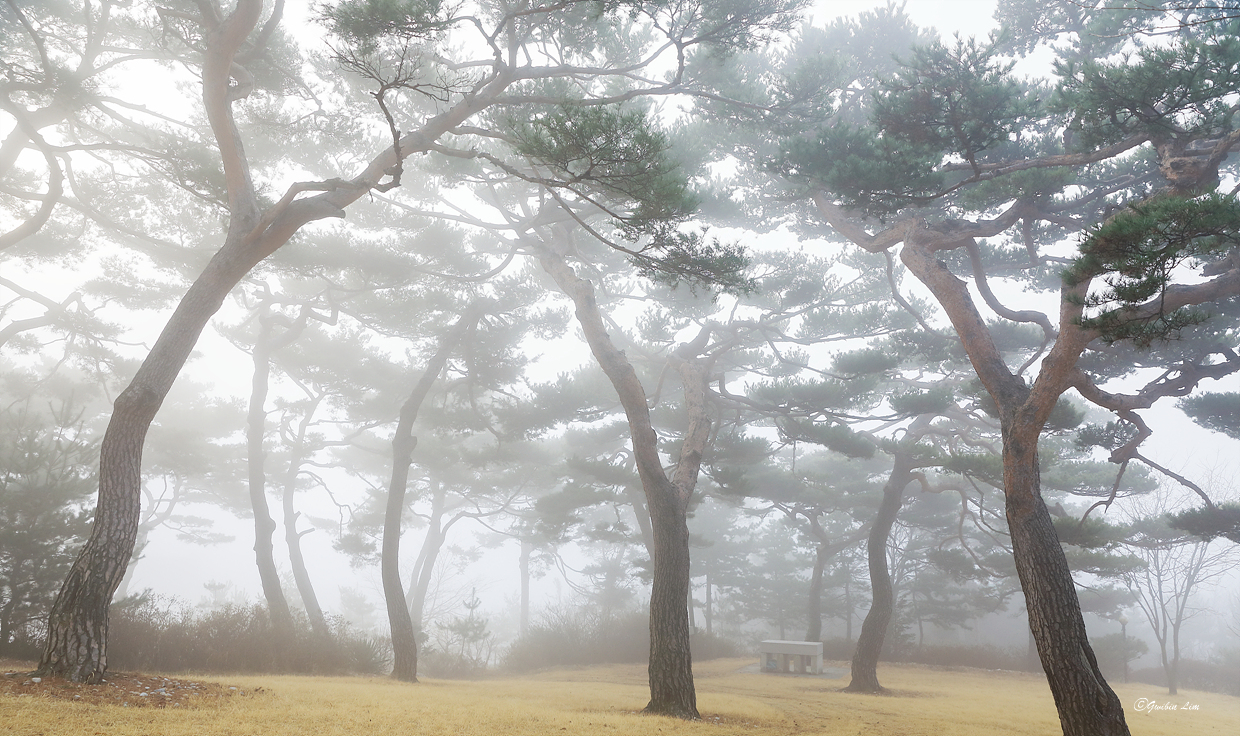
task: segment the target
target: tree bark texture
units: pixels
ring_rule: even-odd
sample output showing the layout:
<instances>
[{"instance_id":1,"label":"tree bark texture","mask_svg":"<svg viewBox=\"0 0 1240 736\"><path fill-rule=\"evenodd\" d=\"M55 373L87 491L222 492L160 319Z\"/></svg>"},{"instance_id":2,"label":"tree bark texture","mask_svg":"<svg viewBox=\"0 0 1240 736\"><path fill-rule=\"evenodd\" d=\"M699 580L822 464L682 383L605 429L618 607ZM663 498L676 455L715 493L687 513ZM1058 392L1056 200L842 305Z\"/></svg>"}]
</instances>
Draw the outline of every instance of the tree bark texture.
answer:
<instances>
[{"instance_id":1,"label":"tree bark texture","mask_svg":"<svg viewBox=\"0 0 1240 736\"><path fill-rule=\"evenodd\" d=\"M1051 516L1041 496L1037 446L1038 432L1011 428L1006 421L1003 434L1006 511L1017 570L1025 594L1030 627L1057 707L1064 736L1127 736L1129 731L1124 718L1122 704L1104 679L1088 640L1071 572L1053 526Z\"/></svg>"},{"instance_id":2,"label":"tree bark texture","mask_svg":"<svg viewBox=\"0 0 1240 736\"><path fill-rule=\"evenodd\" d=\"M910 232L901 255L903 262L932 292L950 319L979 377L999 409L1002 428L1006 513L1012 540L1014 559L1024 594L1031 631L1057 707L1064 736L1128 736L1122 705L1103 677L1089 644L1072 575L1040 491L1038 439L1048 417L1068 384L1080 355L1092 336L1078 326L1088 281L1066 289L1061 297L1060 332L1031 387L1008 369L964 283L933 255L937 248L954 245L938 241L932 233Z\"/></svg>"},{"instance_id":3,"label":"tree bark texture","mask_svg":"<svg viewBox=\"0 0 1240 736\"><path fill-rule=\"evenodd\" d=\"M646 393L631 363L608 336L591 282L580 278L566 263L562 254L547 246L540 249L540 262L565 294L575 303L575 314L593 354L617 392L628 419L635 459L651 521L653 582L650 609L651 646L648 672L651 697L645 711L688 719L699 719L693 678L687 603L690 581L689 537L686 519L688 503L695 486L703 451L709 439L710 422L707 410L707 374L694 351L683 345L670 359L682 378L685 407L690 419L672 478L668 478L658 451L657 436L651 422Z\"/></svg>"},{"instance_id":4,"label":"tree bark texture","mask_svg":"<svg viewBox=\"0 0 1240 736\"><path fill-rule=\"evenodd\" d=\"M436 354L429 360L425 370L401 408L397 426L392 440L393 462L385 510L381 558L381 576L390 626L394 658L392 678L417 683L417 652L416 631L402 584L399 569L399 546L409 472L417 441L412 431L422 404L446 364L448 357L462 337L477 321L463 316L441 342Z\"/></svg>"},{"instance_id":5,"label":"tree bark texture","mask_svg":"<svg viewBox=\"0 0 1240 736\"><path fill-rule=\"evenodd\" d=\"M885 692L877 678L877 665L894 610L893 586L888 565L887 546L891 530L903 502L905 489L912 480L912 465L907 453L897 453L892 470L884 487L882 500L867 539L868 569L872 593L872 602L861 628L851 665L851 681L846 690L871 694Z\"/></svg>"},{"instance_id":6,"label":"tree bark texture","mask_svg":"<svg viewBox=\"0 0 1240 736\"><path fill-rule=\"evenodd\" d=\"M101 446L98 502L92 532L74 564L55 601L49 619L49 636L37 672L81 682L99 682L106 668L108 606L123 577L134 546L140 518L140 473L142 449L149 426L210 317L218 310L227 294L253 264L237 263L226 245L187 292L128 387L118 397Z\"/></svg>"}]
</instances>

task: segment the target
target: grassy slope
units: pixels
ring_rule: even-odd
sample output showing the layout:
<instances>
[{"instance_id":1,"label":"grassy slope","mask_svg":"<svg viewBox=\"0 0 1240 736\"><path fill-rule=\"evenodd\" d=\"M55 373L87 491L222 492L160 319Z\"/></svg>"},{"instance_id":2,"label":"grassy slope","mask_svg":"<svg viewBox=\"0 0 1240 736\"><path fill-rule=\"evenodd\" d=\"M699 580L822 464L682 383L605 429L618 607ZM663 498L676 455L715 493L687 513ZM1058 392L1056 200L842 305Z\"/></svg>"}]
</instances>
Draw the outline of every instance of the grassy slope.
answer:
<instances>
[{"instance_id":1,"label":"grassy slope","mask_svg":"<svg viewBox=\"0 0 1240 736\"><path fill-rule=\"evenodd\" d=\"M412 686L381 678L229 677L227 683L248 690L262 686L264 692L232 698L221 706L195 709L133 709L30 698L0 698L0 733L64 735L107 733L112 736L148 735L377 736L423 734L438 736L522 736L566 734L577 736L730 736L837 735L896 736L950 736L1052 735L1060 732L1046 682L1040 676L975 671L957 672L885 665L879 673L886 685L896 691L896 697L859 696L837 692L846 681L738 673L750 660L718 660L695 665L702 723L689 723L637 714L647 699L644 666L627 666L553 671L526 678L470 682L428 681ZM1240 698L1194 692L1171 697L1149 685L1121 685L1117 688L1135 736L1233 735L1240 732ZM1138 713L1133 704L1141 696L1163 702L1199 704L1199 711Z\"/></svg>"}]
</instances>

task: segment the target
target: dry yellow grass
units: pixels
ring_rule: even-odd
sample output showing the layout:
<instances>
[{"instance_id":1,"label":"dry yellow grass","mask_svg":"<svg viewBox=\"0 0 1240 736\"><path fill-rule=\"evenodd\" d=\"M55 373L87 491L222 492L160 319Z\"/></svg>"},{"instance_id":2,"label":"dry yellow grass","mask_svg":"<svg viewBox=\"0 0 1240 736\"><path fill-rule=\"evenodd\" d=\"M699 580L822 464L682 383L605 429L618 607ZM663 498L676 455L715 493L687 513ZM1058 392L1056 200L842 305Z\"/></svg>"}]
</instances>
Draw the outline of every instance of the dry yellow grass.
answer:
<instances>
[{"instance_id":1,"label":"dry yellow grass","mask_svg":"<svg viewBox=\"0 0 1240 736\"><path fill-rule=\"evenodd\" d=\"M439 736L543 736L561 734L580 736L781 736L799 734L810 736L940 736L1054 735L1060 729L1045 681L1039 676L1003 672L949 671L915 667L883 666L879 676L896 694L887 698L839 693L846 680L766 675L739 671L752 660L719 660L695 665L702 722L693 723L639 715L647 695L644 666L619 666L551 671L525 678L467 682L430 680L411 686L382 678L228 677L226 683L251 692L213 706L173 709L137 709L26 697L0 697L0 733L35 735L184 736L378 736L420 734ZM1240 698L1194 692L1172 697L1149 685L1117 686L1135 736L1233 735L1240 732ZM1198 710L1138 712L1134 706L1140 697L1159 703L1197 704Z\"/></svg>"}]
</instances>

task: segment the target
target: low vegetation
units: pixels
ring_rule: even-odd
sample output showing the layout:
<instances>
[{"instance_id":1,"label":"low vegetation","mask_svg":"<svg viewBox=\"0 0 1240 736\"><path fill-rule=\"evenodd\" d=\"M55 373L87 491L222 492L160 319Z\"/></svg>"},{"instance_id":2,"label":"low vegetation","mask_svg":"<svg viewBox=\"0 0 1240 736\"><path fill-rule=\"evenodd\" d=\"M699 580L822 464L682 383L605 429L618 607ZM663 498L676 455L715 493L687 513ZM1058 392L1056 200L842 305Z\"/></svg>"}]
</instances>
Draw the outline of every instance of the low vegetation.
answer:
<instances>
[{"instance_id":1,"label":"low vegetation","mask_svg":"<svg viewBox=\"0 0 1240 736\"><path fill-rule=\"evenodd\" d=\"M553 670L525 677L463 681L428 680L414 686L381 678L304 677L300 676L230 677L222 684L226 697L167 708L140 708L84 703L32 694L0 696L0 723L17 735L107 733L112 736L160 733L169 736L196 734L333 735L433 733L464 736L502 734L514 736L571 733L581 736L711 735L864 734L875 736L951 734L955 736L1042 735L1056 732L1060 724L1043 675L894 665L884 669L885 682L894 692L888 697L840 693L844 678L783 676L756 673L747 658L704 661L695 666L702 722L687 722L640 714L648 696L644 664ZM1150 685L1118 685L1133 733L1142 736L1229 734L1240 719L1240 698L1188 691L1171 698ZM1138 710L1138 704L1177 705L1177 710Z\"/></svg>"},{"instance_id":2,"label":"low vegetation","mask_svg":"<svg viewBox=\"0 0 1240 736\"><path fill-rule=\"evenodd\" d=\"M114 670L175 672L186 671L217 673L235 672L321 674L379 674L389 666L388 643L352 629L343 619L332 618L330 638L316 637L304 615L293 617L292 643L281 640L264 605L253 604L231 604L208 610L195 608L178 599L155 596L140 596L116 605L110 628L109 666Z\"/></svg>"}]
</instances>

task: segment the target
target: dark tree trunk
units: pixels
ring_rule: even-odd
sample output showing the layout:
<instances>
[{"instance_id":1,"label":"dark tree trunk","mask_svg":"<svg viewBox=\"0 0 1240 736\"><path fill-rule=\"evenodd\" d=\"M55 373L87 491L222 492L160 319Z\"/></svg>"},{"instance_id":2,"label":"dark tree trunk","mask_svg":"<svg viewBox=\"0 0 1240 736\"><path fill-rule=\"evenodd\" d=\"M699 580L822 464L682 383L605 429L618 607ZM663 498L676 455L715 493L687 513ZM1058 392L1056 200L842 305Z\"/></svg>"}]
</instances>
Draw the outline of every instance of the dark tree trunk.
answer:
<instances>
[{"instance_id":1,"label":"dark tree trunk","mask_svg":"<svg viewBox=\"0 0 1240 736\"><path fill-rule=\"evenodd\" d=\"M884 691L877 678L877 665L893 613L894 601L893 588L887 561L887 545L891 530L903 502L904 490L912 480L912 466L906 453L897 453L891 473L883 491L883 497L867 540L868 567L872 593L871 607L863 622L851 665L851 681L846 690L851 692L880 693Z\"/></svg>"},{"instance_id":2,"label":"dark tree trunk","mask_svg":"<svg viewBox=\"0 0 1240 736\"><path fill-rule=\"evenodd\" d=\"M140 473L143 444L151 423L203 329L234 285L264 254L248 252L239 237L231 238L188 290L128 387L118 395L100 450L99 490L93 529L62 586L49 616L47 641L37 672L42 676L56 676L78 682L99 682L105 673L109 603L122 580L134 547L141 511Z\"/></svg>"},{"instance_id":3,"label":"dark tree trunk","mask_svg":"<svg viewBox=\"0 0 1240 736\"><path fill-rule=\"evenodd\" d=\"M381 559L381 576L390 626L394 660L391 676L401 681L417 682L417 646L415 629L400 578L399 565L399 544L409 468L417 440L411 434L412 421L405 422L408 400L401 411L401 419L393 439L393 468L386 502Z\"/></svg>"},{"instance_id":4,"label":"dark tree trunk","mask_svg":"<svg viewBox=\"0 0 1240 736\"><path fill-rule=\"evenodd\" d=\"M565 261L559 243L549 244L540 254L543 267L574 302L576 316L594 356L616 390L627 417L636 464L650 517L653 582L650 610L651 640L649 667L650 700L645 712L698 720L693 680L687 603L690 574L690 562L686 513L698 477L703 451L709 441L711 424L707 408L708 366L699 357L711 338L710 328L704 329L691 343L679 346L670 359L682 379L685 407L689 420L671 480L667 477L659 451L657 435L651 423L646 393L631 363L609 337L590 282L578 277Z\"/></svg>"},{"instance_id":5,"label":"dark tree trunk","mask_svg":"<svg viewBox=\"0 0 1240 736\"><path fill-rule=\"evenodd\" d=\"M689 537L685 508L674 502L674 492L667 481L666 500L651 500L651 517L654 536L653 583L650 604L650 650L648 671L651 697L645 711L690 719L699 718L693 681L687 606L690 578Z\"/></svg>"},{"instance_id":6,"label":"dark tree trunk","mask_svg":"<svg viewBox=\"0 0 1240 736\"><path fill-rule=\"evenodd\" d=\"M1039 463L1037 453L1038 430L1013 431L1012 421L1005 421L1003 429L1004 478L1007 516L1016 566L1026 598L1030 626L1060 717L1064 736L1128 736L1122 704L1104 679L1088 640L1071 572L1054 528L1050 514L1040 494Z\"/></svg>"},{"instance_id":7,"label":"dark tree trunk","mask_svg":"<svg viewBox=\"0 0 1240 736\"><path fill-rule=\"evenodd\" d=\"M1182 608L1177 607L1176 621L1173 623L1172 632L1173 657L1170 663L1170 667L1166 669L1169 694L1174 695L1178 694L1180 652L1179 637L1182 618ZM1185 588L1184 595L1186 599L1192 587L1191 586Z\"/></svg>"},{"instance_id":8,"label":"dark tree trunk","mask_svg":"<svg viewBox=\"0 0 1240 736\"><path fill-rule=\"evenodd\" d=\"M825 542L820 542L817 547L814 567L811 576L807 602L807 628L804 640L811 642L822 641L822 600L823 580L826 563L830 556L830 550Z\"/></svg>"},{"instance_id":9,"label":"dark tree trunk","mask_svg":"<svg viewBox=\"0 0 1240 736\"><path fill-rule=\"evenodd\" d=\"M442 340L438 351L431 359L422 375L400 410L398 424L393 437L393 464L386 503L381 558L381 576L390 627L394 657L392 678L417 683L417 652L416 631L401 582L399 567L399 546L405 497L407 490L409 470L417 443L412 431L420 409L434 382L442 371L449 355L465 332L476 322L462 317L448 335Z\"/></svg>"},{"instance_id":10,"label":"dark tree trunk","mask_svg":"<svg viewBox=\"0 0 1240 736\"><path fill-rule=\"evenodd\" d=\"M271 515L265 491L265 457L264 446L266 413L265 405L269 384L272 322L265 303L259 316L260 332L254 345L252 357L254 367L247 421L247 456L249 493L254 523L255 535L254 552L263 592L276 636L281 639L284 651L293 639L293 626L291 612L282 590L274 558L274 548L272 537L278 525Z\"/></svg>"}]
</instances>

